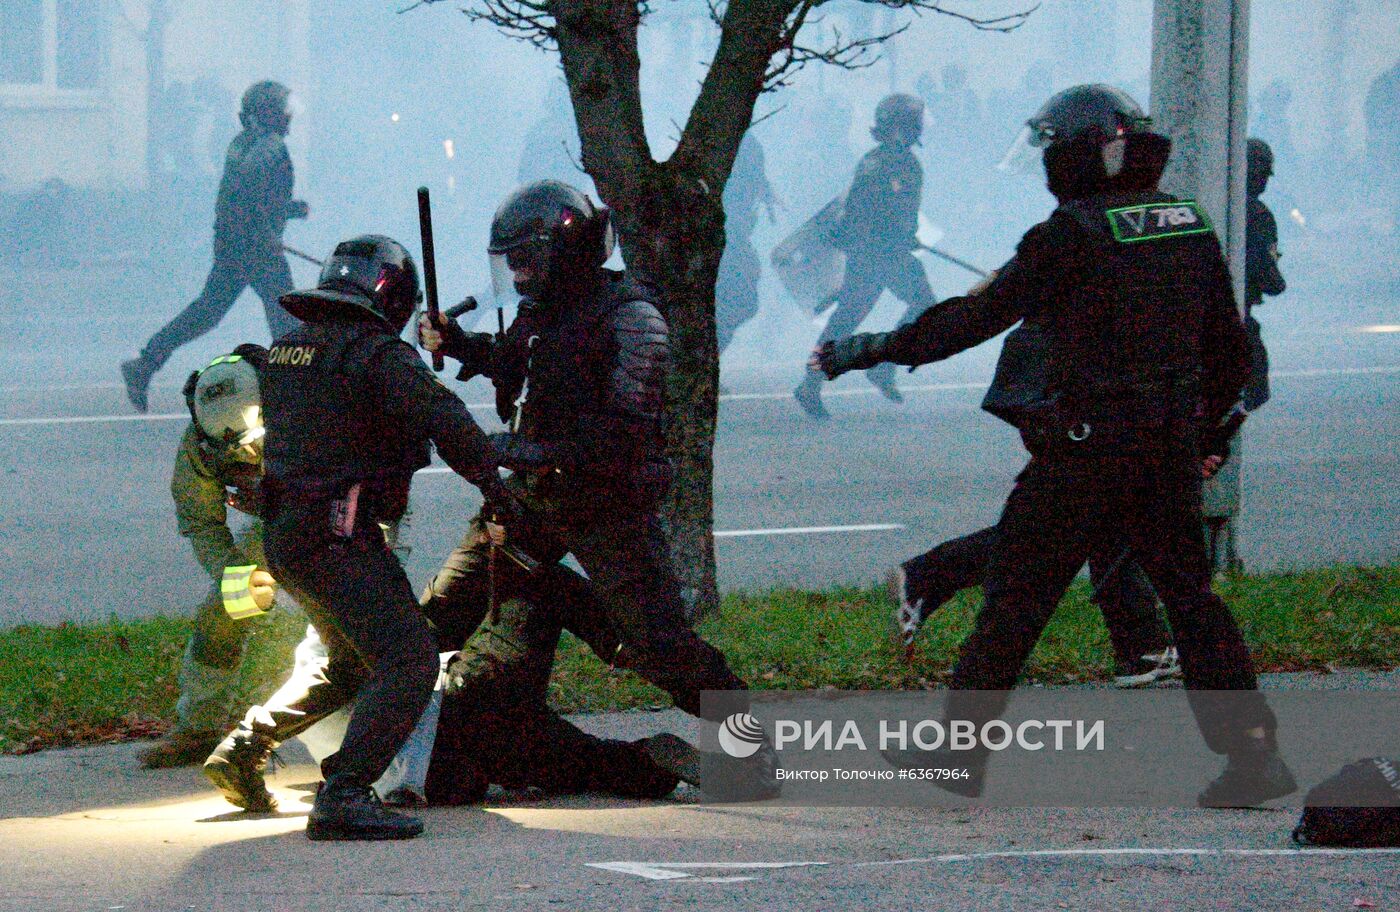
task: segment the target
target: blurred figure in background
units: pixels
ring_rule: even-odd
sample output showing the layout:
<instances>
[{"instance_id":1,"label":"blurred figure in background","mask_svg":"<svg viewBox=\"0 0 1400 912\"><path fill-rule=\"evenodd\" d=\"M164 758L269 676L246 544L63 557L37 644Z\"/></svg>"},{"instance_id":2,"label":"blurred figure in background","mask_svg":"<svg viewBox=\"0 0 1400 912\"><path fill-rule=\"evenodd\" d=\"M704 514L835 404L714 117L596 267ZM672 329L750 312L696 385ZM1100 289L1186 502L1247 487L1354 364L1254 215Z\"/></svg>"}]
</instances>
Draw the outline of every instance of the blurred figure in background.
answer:
<instances>
[{"instance_id":1,"label":"blurred figure in background","mask_svg":"<svg viewBox=\"0 0 1400 912\"><path fill-rule=\"evenodd\" d=\"M309 205L292 197L294 178L293 165L285 143L292 116L287 86L269 80L251 85L244 94L239 115L243 129L229 146L217 199L214 232L214 263L201 294L150 339L137 358L122 362L121 371L128 398L138 412L147 412L149 381L178 348L212 330L229 311L245 287L251 286L262 300L273 340L297 326L297 321L282 308L278 298L292 290L292 275L281 244L286 221L308 217Z\"/></svg>"},{"instance_id":2,"label":"blurred figure in background","mask_svg":"<svg viewBox=\"0 0 1400 912\"><path fill-rule=\"evenodd\" d=\"M764 149L751 131L743 138L723 195L725 218L726 246L720 263L716 289L717 352L721 355L732 341L736 331L758 313L759 282L762 266L752 239L760 207L767 207L770 222L774 216L776 197L766 175Z\"/></svg>"},{"instance_id":3,"label":"blurred figure in background","mask_svg":"<svg viewBox=\"0 0 1400 912\"><path fill-rule=\"evenodd\" d=\"M1264 296L1277 296L1285 290L1286 284L1279 268L1278 226L1272 212L1260 198L1273 174L1274 158L1270 146L1260 138L1249 138L1247 146L1247 200L1245 282L1245 325L1249 339L1250 370L1242 395L1244 409L1253 412L1270 399L1268 354L1263 341L1261 327L1253 312L1262 302ZM1242 572L1243 566L1238 547L1237 524L1241 503L1242 437L1236 433L1230 442L1230 455L1220 468L1203 486L1203 512L1208 556L1213 573Z\"/></svg>"},{"instance_id":4,"label":"blurred figure in background","mask_svg":"<svg viewBox=\"0 0 1400 912\"><path fill-rule=\"evenodd\" d=\"M1260 197L1266 188L1273 171L1273 154L1269 145L1261 139L1249 138L1247 146L1246 286L1245 290L1246 326L1251 338L1251 375L1244 391L1243 401L1247 410L1254 411L1269 399L1268 358L1262 338L1260 325L1253 315L1253 310L1262 304L1264 296L1278 296L1286 290L1286 284L1279 268L1281 256L1278 244L1278 227L1274 215Z\"/></svg>"},{"instance_id":5,"label":"blurred figure in background","mask_svg":"<svg viewBox=\"0 0 1400 912\"><path fill-rule=\"evenodd\" d=\"M845 279L831 300L836 305L818 340L817 345L849 337L869 314L882 292L887 288L908 307L899 325L909 324L937 301L922 265L912 252L918 248L917 232L924 171L911 150L921 139L924 123L924 102L910 94L891 94L877 105L871 134L879 144L862 158L834 229L833 243L846 254ZM799 405L813 418L829 418L821 399L822 373L810 367L794 395ZM890 401L901 402L893 365L882 364L867 371L867 377Z\"/></svg>"},{"instance_id":6,"label":"blurred figure in background","mask_svg":"<svg viewBox=\"0 0 1400 912\"><path fill-rule=\"evenodd\" d=\"M1400 60L1372 82L1365 101L1365 115L1367 130L1367 154L1371 168L1372 187L1378 191L1387 207L1392 235L1400 232Z\"/></svg>"}]
</instances>

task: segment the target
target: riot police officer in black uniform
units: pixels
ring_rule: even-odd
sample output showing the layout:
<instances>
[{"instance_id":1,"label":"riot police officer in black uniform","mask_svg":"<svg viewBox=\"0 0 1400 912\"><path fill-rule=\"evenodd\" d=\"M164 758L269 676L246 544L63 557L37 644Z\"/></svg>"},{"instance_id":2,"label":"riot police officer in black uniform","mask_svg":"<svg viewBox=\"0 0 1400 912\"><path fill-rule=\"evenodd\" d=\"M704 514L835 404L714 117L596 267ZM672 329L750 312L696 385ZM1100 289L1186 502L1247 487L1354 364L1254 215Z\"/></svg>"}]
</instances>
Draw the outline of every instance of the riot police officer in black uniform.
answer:
<instances>
[{"instance_id":1,"label":"riot police officer in black uniform","mask_svg":"<svg viewBox=\"0 0 1400 912\"><path fill-rule=\"evenodd\" d=\"M1247 194L1245 296L1246 317L1245 322L1251 340L1251 363L1250 378L1245 388L1244 407L1251 412L1263 405L1270 397L1268 355L1262 339L1261 328L1252 311L1262 304L1264 296L1278 296L1286 290L1286 283L1279 268L1278 226L1274 215L1261 198L1273 173L1274 158L1271 147L1261 139L1250 138L1247 143L1247 163L1246 190Z\"/></svg>"},{"instance_id":2,"label":"riot police officer in black uniform","mask_svg":"<svg viewBox=\"0 0 1400 912\"><path fill-rule=\"evenodd\" d=\"M884 362L915 365L938 361L992 338L1019 322L1045 336L1040 400L1025 403L1020 420L1033 454L1005 506L985 587L986 601L952 675L949 717L975 721L997 714L1067 586L1097 543L1125 538L1164 602L1199 725L1211 749L1228 756L1226 770L1199 795L1202 805L1251 805L1291 792L1297 785L1276 751L1273 714L1257 692L1253 664L1234 618L1212 591L1201 531L1202 441L1237 403L1249 369L1247 342L1220 247L1199 206L1156 189L1171 146L1128 96L1105 85L1076 86L1054 95L1030 121L1025 138L1042 149L1049 188L1061 203L1052 216L1025 234L1014 257L977 293L945 300L910 325L889 333L859 335L817 350L812 360L830 376ZM980 794L980 766L972 779L951 788ZM926 755L890 757L898 764L929 765ZM1229 699L1200 691L1246 691Z\"/></svg>"},{"instance_id":3,"label":"riot police officer in black uniform","mask_svg":"<svg viewBox=\"0 0 1400 912\"><path fill-rule=\"evenodd\" d=\"M289 90L279 82L263 81L251 85L243 95L239 117L243 129L229 145L217 198L213 245L214 263L200 296L152 337L137 358L126 361L120 366L128 397L138 411L146 412L148 386L153 376L178 348L215 328L248 285L262 298L272 339L294 328L297 322L279 305L279 298L293 288L291 273L281 243L286 221L307 218L310 209L304 201L293 199L294 169L285 142L292 116L288 108Z\"/></svg>"},{"instance_id":4,"label":"riot police officer in black uniform","mask_svg":"<svg viewBox=\"0 0 1400 912\"><path fill-rule=\"evenodd\" d=\"M540 181L518 189L496 211L489 238L497 300L520 296L519 315L502 337L466 332L444 319L435 331L424 317L419 324L424 346L463 361L459 380L485 373L495 384L498 413L511 429L493 437L504 465L514 471L510 484L529 518L509 539L534 559L549 565L571 552L588 574L611 631L609 662L632 670L671 694L680 709L699 715L702 690L730 692L732 706L717 698L706 713L715 722L747 707L745 688L719 653L685 624L680 583L671 565L658 511L673 476L663 439L664 383L669 361L668 326L655 304L655 291L623 274L601 268L613 246L609 213L573 187L556 181ZM487 523L480 515L423 595L423 608L439 628L472 631L494 602L522 587L519 565L494 555ZM762 751L751 765L759 791L772 786L771 753Z\"/></svg>"},{"instance_id":5,"label":"riot police officer in black uniform","mask_svg":"<svg viewBox=\"0 0 1400 912\"><path fill-rule=\"evenodd\" d=\"M836 294L836 306L816 344L847 338L867 316L886 287L908 307L899 325L907 325L936 301L922 264L912 253L917 247L918 214L922 196L923 171L911 148L919 142L923 130L924 104L917 96L892 93L877 105L871 134L879 144L862 158L847 196L833 241L847 256L843 284ZM829 416L821 401L821 374L811 369L793 394L806 413L819 419ZM867 372L867 378L891 401L902 401L892 365L877 365Z\"/></svg>"},{"instance_id":6,"label":"riot police officer in black uniform","mask_svg":"<svg viewBox=\"0 0 1400 912\"><path fill-rule=\"evenodd\" d=\"M317 289L285 295L283 305L305 323L270 348L262 399L268 430L265 448L266 552L273 574L304 606L330 652L327 681L304 720L306 725L354 697L357 701L341 749L321 763L325 779L307 824L312 839L384 839L412 837L422 831L421 821L383 809L371 790L414 727L429 700L440 669L434 640L402 567L387 546L380 525L403 516L413 473L429 463L429 443L453 470L477 486L497 513L509 513L510 496L502 488L490 443L462 402L434 377L411 346L398 337L420 299L417 269L406 250L388 237L370 235L341 242L324 267ZM265 762L264 744L257 745L240 763ZM297 733L284 727L279 737Z\"/></svg>"}]
</instances>

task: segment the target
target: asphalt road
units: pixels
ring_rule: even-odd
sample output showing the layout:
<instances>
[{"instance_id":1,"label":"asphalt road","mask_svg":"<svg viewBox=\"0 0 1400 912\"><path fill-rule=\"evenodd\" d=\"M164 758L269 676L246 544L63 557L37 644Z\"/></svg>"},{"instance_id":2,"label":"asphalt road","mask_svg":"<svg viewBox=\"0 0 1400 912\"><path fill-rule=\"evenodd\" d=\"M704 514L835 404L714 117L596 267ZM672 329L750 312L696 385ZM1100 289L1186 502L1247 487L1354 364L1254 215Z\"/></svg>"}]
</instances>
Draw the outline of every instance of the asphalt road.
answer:
<instances>
[{"instance_id":1,"label":"asphalt road","mask_svg":"<svg viewBox=\"0 0 1400 912\"><path fill-rule=\"evenodd\" d=\"M152 292L139 270L96 274L30 271L0 287L0 575L5 595L0 624L186 612L208 585L176 528L166 484L186 414L177 389L189 370L243 340L265 338L260 306L249 293L220 328L179 354L156 379L150 416L134 416L118 385L116 367L176 304L153 305L144 316L94 302L174 295L197 280L195 267ZM726 361L716 457L716 523L721 583L726 589L876 580L894 562L994 521L1024 456L1013 431L976 408L999 346L995 342L902 378L906 403L888 403L860 377L843 378L829 389L830 422L806 419L788 396L814 327L774 305L743 331ZM1274 363L1274 399L1250 421L1246 446L1243 555L1250 569L1393 560L1400 543L1400 333L1374 330L1400 323L1395 283L1380 293L1324 284L1303 287L1261 312ZM415 486L410 573L416 584L426 580L456 541L476 505L474 490L451 474L429 470ZM487 403L488 391L479 380L460 390L468 403ZM898 311L887 301L869 322L877 327ZM66 301L37 309L32 301ZM483 424L495 418L479 407Z\"/></svg>"}]
</instances>

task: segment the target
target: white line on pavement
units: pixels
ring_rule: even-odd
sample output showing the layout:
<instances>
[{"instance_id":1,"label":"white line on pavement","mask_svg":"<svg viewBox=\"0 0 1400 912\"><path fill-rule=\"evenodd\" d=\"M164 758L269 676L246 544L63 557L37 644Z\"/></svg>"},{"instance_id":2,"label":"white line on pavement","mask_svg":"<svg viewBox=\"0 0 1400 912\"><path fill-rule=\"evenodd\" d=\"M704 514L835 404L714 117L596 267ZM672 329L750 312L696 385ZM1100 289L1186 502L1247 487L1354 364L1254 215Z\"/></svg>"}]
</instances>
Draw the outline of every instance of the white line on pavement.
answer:
<instances>
[{"instance_id":1,"label":"white line on pavement","mask_svg":"<svg viewBox=\"0 0 1400 912\"><path fill-rule=\"evenodd\" d=\"M754 880L753 876L698 878L679 869L695 870L700 869L740 870L748 869L767 870L801 867L813 867L826 866L826 862L799 861L795 862L756 862L752 863L736 862L619 862L585 863L590 867L638 876L645 879L661 881L686 880L699 880L710 883L732 883Z\"/></svg>"},{"instance_id":2,"label":"white line on pavement","mask_svg":"<svg viewBox=\"0 0 1400 912\"><path fill-rule=\"evenodd\" d=\"M770 528L766 529L717 531L713 533L715 538L733 538L792 535L829 534L861 532L895 531L905 529L903 524L865 524L857 525L803 527Z\"/></svg>"},{"instance_id":3,"label":"white line on pavement","mask_svg":"<svg viewBox=\"0 0 1400 912\"><path fill-rule=\"evenodd\" d=\"M944 383L908 386L900 386L900 392L905 393L983 389L988 386L988 382L966 382L964 383ZM720 402L755 401L774 401L789 400L793 398L791 390L782 392L748 393L727 393L719 397ZM848 397L874 395L880 392L873 387L857 387L846 389L825 389L822 393L823 397Z\"/></svg>"},{"instance_id":4,"label":"white line on pavement","mask_svg":"<svg viewBox=\"0 0 1400 912\"><path fill-rule=\"evenodd\" d=\"M12 418L0 419L0 426L64 425L98 423L149 421L191 420L188 411L182 413L85 416L27 418Z\"/></svg>"},{"instance_id":5,"label":"white line on pavement","mask_svg":"<svg viewBox=\"0 0 1400 912\"><path fill-rule=\"evenodd\" d=\"M165 421L186 418L186 413L136 414L60 417L10 418L0 419L0 426L21 426L54 425L133 421ZM1373 367L1304 369L1272 372L1271 379L1279 379L1392 374L1400 373L1400 365L1386 365ZM912 393L978 389L986 388L987 382L943 383L900 387L903 393ZM765 401L781 401L791 399L791 391L763 393L732 393L719 396L720 402ZM858 387L849 389L828 389L823 392L824 397L847 397L876 395L879 391L871 387ZM42 387L3 387L5 392L69 390L107 388L109 384L95 384L91 386ZM495 409L495 403L467 403L472 410Z\"/></svg>"},{"instance_id":6,"label":"white line on pavement","mask_svg":"<svg viewBox=\"0 0 1400 912\"><path fill-rule=\"evenodd\" d=\"M698 878L687 871L708 869L737 870L774 870L799 867L821 867L830 872L845 868L874 868L929 864L948 864L995 860L1023 860L1063 858L1164 857L1266 858L1302 859L1316 857L1347 857L1389 855L1400 855L1400 848L1345 849L1341 848L1253 849L1124 847L1091 849L1060 849L955 853L913 858L851 863L806 861L749 863L737 862L619 862L586 863L589 867L631 875L654 881L681 881L715 883L730 883L754 880L751 876Z\"/></svg>"},{"instance_id":7,"label":"white line on pavement","mask_svg":"<svg viewBox=\"0 0 1400 912\"><path fill-rule=\"evenodd\" d=\"M1065 857L1178 856L1213 857L1280 857L1347 856L1365 854L1400 854L1400 848L1354 849L1304 848L1292 849L1237 849L1125 847L1121 848L1002 851L975 853L957 853L906 859L853 863L852 867L864 868L935 863L949 863L1001 859L1027 859Z\"/></svg>"}]
</instances>

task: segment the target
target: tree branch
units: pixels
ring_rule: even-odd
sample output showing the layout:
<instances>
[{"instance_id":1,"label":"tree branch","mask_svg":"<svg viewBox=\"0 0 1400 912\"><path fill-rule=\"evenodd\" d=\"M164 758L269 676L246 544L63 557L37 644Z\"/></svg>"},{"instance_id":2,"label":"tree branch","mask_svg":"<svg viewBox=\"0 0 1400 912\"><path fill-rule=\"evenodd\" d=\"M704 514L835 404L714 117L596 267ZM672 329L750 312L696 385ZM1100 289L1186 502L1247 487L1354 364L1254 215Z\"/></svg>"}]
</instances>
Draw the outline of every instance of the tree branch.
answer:
<instances>
[{"instance_id":1,"label":"tree branch","mask_svg":"<svg viewBox=\"0 0 1400 912\"><path fill-rule=\"evenodd\" d=\"M1036 0L1033 5L1018 12L992 17L981 17L948 8L944 5L943 0L860 0L862 2L887 8L912 10L917 14L921 12L931 12L960 20L980 31L1011 32L1023 25L1042 5L1043 0Z\"/></svg>"}]
</instances>

